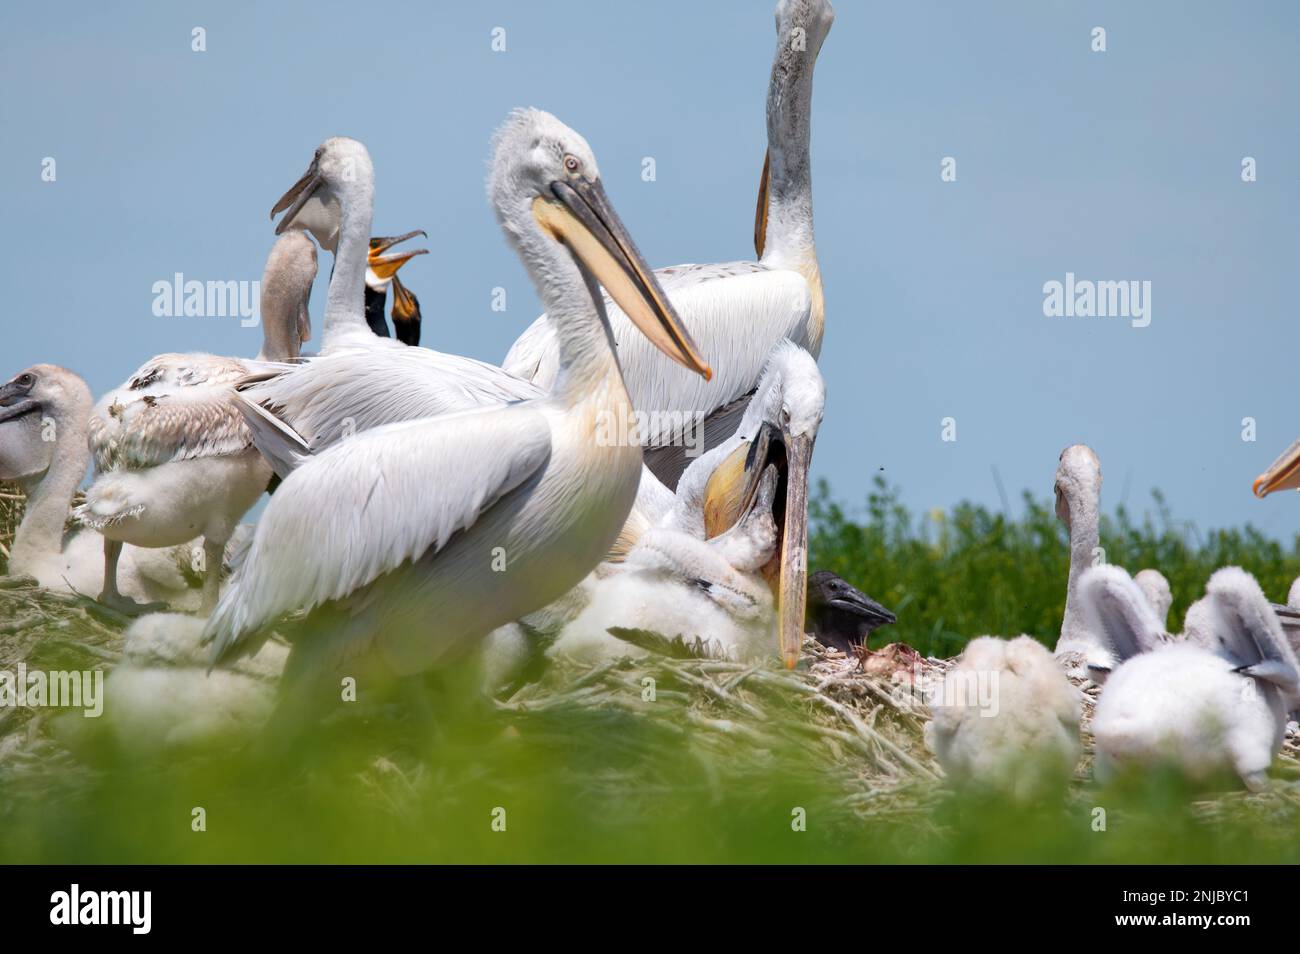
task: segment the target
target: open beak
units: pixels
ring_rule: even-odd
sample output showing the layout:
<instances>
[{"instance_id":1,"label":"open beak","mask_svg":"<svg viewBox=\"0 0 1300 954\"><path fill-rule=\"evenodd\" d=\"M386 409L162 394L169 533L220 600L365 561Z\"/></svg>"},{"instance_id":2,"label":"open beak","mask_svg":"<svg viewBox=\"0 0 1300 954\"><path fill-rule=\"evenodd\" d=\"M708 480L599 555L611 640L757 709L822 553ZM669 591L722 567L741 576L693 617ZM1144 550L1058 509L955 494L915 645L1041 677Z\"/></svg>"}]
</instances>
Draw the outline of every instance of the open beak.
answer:
<instances>
[{"instance_id":1,"label":"open beak","mask_svg":"<svg viewBox=\"0 0 1300 954\"><path fill-rule=\"evenodd\" d=\"M1256 496L1262 498L1275 491L1290 489L1300 489L1300 440L1297 440L1288 447L1267 470L1254 480L1253 491Z\"/></svg>"},{"instance_id":2,"label":"open beak","mask_svg":"<svg viewBox=\"0 0 1300 954\"><path fill-rule=\"evenodd\" d=\"M768 200L770 176L769 161L769 156L766 152L760 182L755 219L754 236L754 245L757 256L761 261L765 247L766 233L768 217Z\"/></svg>"},{"instance_id":3,"label":"open beak","mask_svg":"<svg viewBox=\"0 0 1300 954\"><path fill-rule=\"evenodd\" d=\"M706 483L703 505L706 537L711 538L725 532L754 507L764 471L770 463L777 465L784 485L773 509L779 536L777 552L762 571L777 598L779 647L784 666L792 669L797 663L804 639L807 590L807 485L814 440L806 435L791 435L765 423L752 441L742 443L720 463Z\"/></svg>"},{"instance_id":4,"label":"open beak","mask_svg":"<svg viewBox=\"0 0 1300 954\"><path fill-rule=\"evenodd\" d=\"M271 211L270 217L273 221L275 216L282 212L286 213L276 226L275 234L279 235L291 227L295 218L319 187L322 181L318 171L317 162L314 160L305 174L292 185L288 191L279 199Z\"/></svg>"},{"instance_id":5,"label":"open beak","mask_svg":"<svg viewBox=\"0 0 1300 954\"><path fill-rule=\"evenodd\" d=\"M712 374L676 312L613 209L599 180L576 179L551 183L552 197L539 197L534 200L533 213L544 229L569 248L572 253L591 273L646 337L667 356L709 380Z\"/></svg>"},{"instance_id":6,"label":"open beak","mask_svg":"<svg viewBox=\"0 0 1300 954\"><path fill-rule=\"evenodd\" d=\"M376 255L372 253L369 257L368 264L370 269L379 280L386 280L390 278L395 278L397 272L406 262L419 255L428 254L428 249L417 249L412 251L387 255Z\"/></svg>"}]
</instances>

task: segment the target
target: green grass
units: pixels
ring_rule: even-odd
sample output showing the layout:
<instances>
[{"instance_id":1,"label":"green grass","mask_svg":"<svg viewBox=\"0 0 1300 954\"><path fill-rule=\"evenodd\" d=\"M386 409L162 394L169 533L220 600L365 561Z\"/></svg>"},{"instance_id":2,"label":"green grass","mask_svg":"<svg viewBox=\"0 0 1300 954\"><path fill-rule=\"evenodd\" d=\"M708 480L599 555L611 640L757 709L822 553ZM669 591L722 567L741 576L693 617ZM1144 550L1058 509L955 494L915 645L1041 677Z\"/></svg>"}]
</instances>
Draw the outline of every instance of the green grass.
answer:
<instances>
[{"instance_id":1,"label":"green grass","mask_svg":"<svg viewBox=\"0 0 1300 954\"><path fill-rule=\"evenodd\" d=\"M849 508L833 499L824 481L810 501L810 568L832 569L897 613L899 622L878 632L872 643L904 641L926 654L951 657L974 636L1031 634L1051 647L1058 636L1064 607L1069 554L1067 533L1049 502L1023 493L1024 514L1017 520L969 502L921 516L900 504L898 492L878 476L862 508ZM1291 583L1300 573L1300 535L1285 546L1252 527L1205 531L1173 518L1158 490L1154 492L1152 509L1139 522L1123 508L1102 518L1100 541L1106 561L1134 572L1146 567L1158 568L1169 580L1174 600L1168 623L1172 632L1181 631L1183 612L1201 595L1210 575L1221 566L1238 565L1255 575L1269 598L1283 603Z\"/></svg>"},{"instance_id":2,"label":"green grass","mask_svg":"<svg viewBox=\"0 0 1300 954\"><path fill-rule=\"evenodd\" d=\"M0 762L0 862L1020 862L1133 863L1137 862L1300 863L1300 798L1294 785L1259 799L1235 793L1194 809L1201 796L1159 772L1109 788L1081 785L1066 799L1028 809L944 793L935 784L917 783L898 796L905 809L863 818L808 744L754 753L738 738L734 755L703 744L688 720L578 707L527 713L497 710L476 694L467 680L445 679L434 731L418 731L401 711L383 710L316 728L284 758L264 760L240 752L142 764L120 755L99 725L75 747L78 762L93 770ZM877 482L860 514L833 501L824 485L814 499L810 565L836 570L895 610L900 622L878 634L884 641L905 640L925 652L949 656L974 634L1028 632L1051 644L1059 627L1068 559L1064 532L1047 504L1025 496L1025 515L1017 520L965 503L942 515L913 516L883 482ZM1300 569L1300 539L1287 548L1250 528L1198 534L1172 519L1157 496L1153 514L1138 523L1122 511L1105 522L1101 536L1109 561L1134 569L1156 565L1169 577L1176 598L1171 627L1217 566L1236 563L1256 574L1271 597L1280 599ZM76 666L52 643L39 657L43 667ZM206 811L206 832L191 829L194 808ZM806 831L792 830L792 810L806 810ZM493 811L505 809L505 831L493 831Z\"/></svg>"}]
</instances>

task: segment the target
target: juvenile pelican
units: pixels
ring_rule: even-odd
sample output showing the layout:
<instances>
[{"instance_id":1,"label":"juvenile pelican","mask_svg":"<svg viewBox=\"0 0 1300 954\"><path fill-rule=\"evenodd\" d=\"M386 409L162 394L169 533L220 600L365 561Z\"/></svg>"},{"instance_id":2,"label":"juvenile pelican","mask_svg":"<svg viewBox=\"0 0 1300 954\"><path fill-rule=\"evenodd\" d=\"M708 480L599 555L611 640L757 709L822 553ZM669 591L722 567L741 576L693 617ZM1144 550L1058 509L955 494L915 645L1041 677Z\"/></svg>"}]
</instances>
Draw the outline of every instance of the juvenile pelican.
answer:
<instances>
[{"instance_id":1,"label":"juvenile pelican","mask_svg":"<svg viewBox=\"0 0 1300 954\"><path fill-rule=\"evenodd\" d=\"M776 7L777 44L767 99L768 154L762 181L755 238L760 261L678 266L657 270L657 277L697 341L718 364L718 380L706 385L661 359L635 335L628 318L609 304L611 327L634 406L650 415L643 435L647 465L671 489L689 463L683 435L702 426L703 444L710 448L733 433L749 394L755 389L769 350L786 338L819 356L823 335L823 290L814 244L810 163L810 120L813 74L816 58L835 16L827 0L781 0ZM543 315L516 342L503 362L506 370L549 390L558 374L558 344L553 330Z\"/></svg>"},{"instance_id":2,"label":"juvenile pelican","mask_svg":"<svg viewBox=\"0 0 1300 954\"><path fill-rule=\"evenodd\" d=\"M307 171L274 206L271 216L285 212L276 228L277 235L298 229L309 231L334 258L320 354L295 365L262 365L241 384L241 393L251 414L258 445L283 478L295 465L299 454L319 451L347 436L378 426L540 397L542 390L494 366L462 356L406 346L373 332L367 320L365 276L374 271L375 251L369 235L373 211L374 177L369 153L360 141L337 136L319 145Z\"/></svg>"},{"instance_id":3,"label":"juvenile pelican","mask_svg":"<svg viewBox=\"0 0 1300 954\"><path fill-rule=\"evenodd\" d=\"M84 381L77 374L56 365L40 364L25 370L0 387L0 480L17 481L28 495L24 517L16 532L8 564L9 574L34 576L43 588L92 593L102 580L104 539L92 531L80 531L67 538L64 532L74 494L85 475L91 457L87 442L88 421L93 399ZM130 596L189 605L194 598L174 554L128 548L121 566L122 590Z\"/></svg>"},{"instance_id":4,"label":"juvenile pelican","mask_svg":"<svg viewBox=\"0 0 1300 954\"><path fill-rule=\"evenodd\" d=\"M1009 641L987 636L976 638L966 646L955 668L946 673L932 707L933 718L926 728L926 739L948 776L959 785L1006 794L1024 802L1064 786L1072 776L1081 751L1079 738L1080 694L1056 664L1050 652L1033 638L1023 635Z\"/></svg>"},{"instance_id":5,"label":"juvenile pelican","mask_svg":"<svg viewBox=\"0 0 1300 954\"><path fill-rule=\"evenodd\" d=\"M397 271L413 257L427 253L426 248L401 253L385 254L389 248L417 235L426 236L422 229L392 237L372 237L370 241L365 283L365 317L368 325L375 334L387 338L390 334L384 311L388 291L391 286L394 296L392 315L394 337L404 345L418 346L420 338L421 315L418 300L397 278Z\"/></svg>"},{"instance_id":6,"label":"juvenile pelican","mask_svg":"<svg viewBox=\"0 0 1300 954\"><path fill-rule=\"evenodd\" d=\"M549 114L530 109L514 111L497 134L487 189L502 229L530 272L561 341L561 374L551 395L536 400L374 428L324 449L291 472L264 512L246 557L204 631L217 664L254 652L267 638L267 625L294 608L313 610L286 663L285 686L296 704L338 699L331 677L344 671L364 686L431 668L473 647L488 632L554 601L592 570L608 550L632 506L641 472L641 449L636 443L597 440L601 420L628 421L632 413L596 285L600 282L663 352L706 377L710 373L604 194L594 156L584 139ZM345 204L342 233L365 242L370 222L351 221ZM359 301L360 274L338 292ZM376 360L406 350L395 347L374 349ZM344 260L341 242L330 305ZM299 210L312 198L307 192L291 200Z\"/></svg>"},{"instance_id":7,"label":"juvenile pelican","mask_svg":"<svg viewBox=\"0 0 1300 954\"><path fill-rule=\"evenodd\" d=\"M1102 557L1099 545L1101 470L1099 459L1091 448L1083 444L1074 444L1064 449L1060 456L1054 484L1056 514L1068 530L1070 550L1066 603L1060 634L1055 649L1057 657L1079 658L1084 666L1103 645L1100 636L1088 627L1078 596L1078 583L1083 574ZM1158 570L1142 570L1142 591L1151 595L1153 609L1163 618L1169 609L1169 584Z\"/></svg>"},{"instance_id":8,"label":"juvenile pelican","mask_svg":"<svg viewBox=\"0 0 1300 954\"><path fill-rule=\"evenodd\" d=\"M204 593L200 613L210 612L217 600L224 549L239 521L267 487L272 471L253 446L233 384L248 374L249 367L239 359L203 354L161 354L142 366L123 385L104 396L91 413L89 439L98 473L76 515L105 537L102 602L131 613L145 608L119 591L116 568L124 543L153 548L171 546L204 536ZM306 306L316 271L316 249L307 236L296 233L278 240L268 257L262 284L261 315L264 339L259 359L281 361L295 359L311 330Z\"/></svg>"},{"instance_id":9,"label":"juvenile pelican","mask_svg":"<svg viewBox=\"0 0 1300 954\"><path fill-rule=\"evenodd\" d=\"M1210 578L1203 610L1206 626L1201 643L1168 638L1133 581L1120 568L1103 566L1090 569L1081 582L1080 597L1096 631L1103 634L1116 667L1107 677L1093 718L1098 777L1105 779L1123 765L1173 764L1192 780L1203 783L1224 770L1234 772L1250 790L1259 790L1267 784L1267 770L1283 739L1288 712L1300 706L1300 665L1283 635L1277 619L1255 580L1239 567L1222 568Z\"/></svg>"}]
</instances>

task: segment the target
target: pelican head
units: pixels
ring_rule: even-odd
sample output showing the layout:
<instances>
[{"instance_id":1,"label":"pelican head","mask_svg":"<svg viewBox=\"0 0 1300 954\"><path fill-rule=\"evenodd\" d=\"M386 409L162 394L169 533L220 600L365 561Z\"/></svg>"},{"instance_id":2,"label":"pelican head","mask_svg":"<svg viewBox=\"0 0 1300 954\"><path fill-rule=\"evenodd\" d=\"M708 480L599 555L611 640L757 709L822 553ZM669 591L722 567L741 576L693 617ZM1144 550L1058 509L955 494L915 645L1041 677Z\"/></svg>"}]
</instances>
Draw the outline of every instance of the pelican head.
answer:
<instances>
[{"instance_id":1,"label":"pelican head","mask_svg":"<svg viewBox=\"0 0 1300 954\"><path fill-rule=\"evenodd\" d=\"M792 668L798 660L804 634L807 570L807 496L808 474L813 448L825 408L825 383L810 353L785 340L772 351L755 394L742 420L740 444L717 466L704 487L705 532L710 538L726 531L753 508L761 475L769 465L775 465L782 479L774 512L778 527L779 545L772 561L762 570L776 592L779 609L780 650L784 664Z\"/></svg>"},{"instance_id":2,"label":"pelican head","mask_svg":"<svg viewBox=\"0 0 1300 954\"><path fill-rule=\"evenodd\" d=\"M20 372L0 387L0 480L24 480L37 476L49 468L62 423L75 423L74 418L88 418L93 399L84 381L74 373L56 365L38 364ZM51 429L45 424L54 421L55 427Z\"/></svg>"},{"instance_id":3,"label":"pelican head","mask_svg":"<svg viewBox=\"0 0 1300 954\"><path fill-rule=\"evenodd\" d=\"M583 137L550 114L536 109L515 109L496 135L488 185L489 197L504 231L526 260L538 262L537 278L543 287L563 280L553 259L538 243L557 242L566 247L582 271L600 283L641 332L667 356L709 380L711 372L664 292L616 214L606 194L593 153Z\"/></svg>"},{"instance_id":4,"label":"pelican head","mask_svg":"<svg viewBox=\"0 0 1300 954\"><path fill-rule=\"evenodd\" d=\"M1256 496L1262 498L1273 492L1288 489L1300 489L1300 439L1290 445L1273 463L1269 468L1254 481L1253 491Z\"/></svg>"},{"instance_id":5,"label":"pelican head","mask_svg":"<svg viewBox=\"0 0 1300 954\"><path fill-rule=\"evenodd\" d=\"M395 283L398 270L414 257L428 253L427 249L421 248L398 253L386 254L390 248L416 236L427 237L427 233L422 230L414 230L397 236L387 237L371 237L369 245L366 276L366 285L374 291L383 291ZM394 286L394 294L399 297L398 286Z\"/></svg>"},{"instance_id":6,"label":"pelican head","mask_svg":"<svg viewBox=\"0 0 1300 954\"><path fill-rule=\"evenodd\" d=\"M286 212L276 227L277 235L291 228L309 230L320 246L332 253L336 253L341 223L341 195L351 189L365 188L373 190L373 168L368 151L360 141L346 137L334 137L322 143L316 150L307 172L280 198L271 211L271 219L281 212Z\"/></svg>"},{"instance_id":7,"label":"pelican head","mask_svg":"<svg viewBox=\"0 0 1300 954\"><path fill-rule=\"evenodd\" d=\"M1100 463L1096 454L1088 445L1074 444L1065 448L1060 456L1054 484L1056 514L1068 529L1072 529L1071 504L1099 501L1102 479Z\"/></svg>"}]
</instances>

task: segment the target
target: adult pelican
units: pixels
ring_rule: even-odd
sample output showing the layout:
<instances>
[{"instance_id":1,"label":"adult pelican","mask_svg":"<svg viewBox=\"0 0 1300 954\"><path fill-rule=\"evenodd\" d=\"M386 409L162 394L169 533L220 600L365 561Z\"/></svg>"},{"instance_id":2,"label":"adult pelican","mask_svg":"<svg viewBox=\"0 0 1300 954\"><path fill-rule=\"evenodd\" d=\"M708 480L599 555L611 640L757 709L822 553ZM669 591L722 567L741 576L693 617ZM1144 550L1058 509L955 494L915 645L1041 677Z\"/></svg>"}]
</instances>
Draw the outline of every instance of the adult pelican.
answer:
<instances>
[{"instance_id":1,"label":"adult pelican","mask_svg":"<svg viewBox=\"0 0 1300 954\"><path fill-rule=\"evenodd\" d=\"M707 385L665 361L635 335L629 318L610 305L611 326L634 406L646 417L643 432L647 465L671 489L690 462L689 449L700 441L708 449L732 434L759 379L770 349L786 338L819 356L823 335L823 290L814 242L810 164L810 113L815 60L835 17L827 0L781 0L776 7L777 44L767 98L768 153L762 178L755 235L758 261L678 266L657 270L656 276L698 342L718 365L718 379ZM503 364L506 370L549 390L557 381L559 345L551 324L541 317L514 343Z\"/></svg>"},{"instance_id":2,"label":"adult pelican","mask_svg":"<svg viewBox=\"0 0 1300 954\"><path fill-rule=\"evenodd\" d=\"M711 373L607 199L594 157L585 139L546 112L523 108L512 113L496 135L488 189L499 223L531 275L561 341L561 373L552 394L536 400L377 427L325 448L290 473L263 514L246 557L204 631L216 665L257 651L276 618L299 607L312 610L286 665L285 687L294 704L337 698L334 685L316 679L346 673L365 686L429 669L457 656L492 630L554 601L588 574L608 551L632 506L641 473L641 448L633 442L598 440L600 420L628 420L632 412L596 285L603 284L647 337L674 359L707 378ZM349 221L345 210L343 231L365 240L370 222ZM312 197L301 192L281 202L301 209ZM360 270L340 294L360 296ZM376 362L399 350L375 349Z\"/></svg>"},{"instance_id":3,"label":"adult pelican","mask_svg":"<svg viewBox=\"0 0 1300 954\"><path fill-rule=\"evenodd\" d=\"M1296 439L1253 483L1253 493L1260 498L1281 490L1300 489L1300 439Z\"/></svg>"},{"instance_id":4,"label":"adult pelican","mask_svg":"<svg viewBox=\"0 0 1300 954\"><path fill-rule=\"evenodd\" d=\"M129 613L146 609L118 590L117 566L124 543L153 548L174 546L204 536L204 588L201 614L216 606L225 547L241 519L267 487L272 470L253 446L233 385L250 372L244 360L207 354L162 354L140 367L124 384L101 398L90 417L89 441L98 473L77 513L83 523L103 534L105 563L101 601ZM308 236L296 234L280 238L268 257L261 288L262 360L286 361L295 358L310 334L307 304L316 271L316 250Z\"/></svg>"},{"instance_id":5,"label":"adult pelican","mask_svg":"<svg viewBox=\"0 0 1300 954\"><path fill-rule=\"evenodd\" d=\"M525 629L556 640L556 651L611 654L626 649L606 634L611 629L667 632L670 637L687 633L706 639L727 656L753 655L776 627L782 662L793 668L802 648L807 590L807 483L812 451L825 406L825 383L810 353L785 340L772 351L739 425L728 439L692 462L673 493L647 471L642 476L633 510L608 561L584 582L580 592L523 624Z\"/></svg>"},{"instance_id":6,"label":"adult pelican","mask_svg":"<svg viewBox=\"0 0 1300 954\"><path fill-rule=\"evenodd\" d=\"M394 337L403 344L417 346L420 340L421 316L418 299L397 277L398 270L415 256L427 254L427 249L388 254L386 250L417 235L428 237L422 230L416 230L391 237L372 237L369 244L368 263L365 278L365 315L367 324L377 336L391 337L384 313L388 289L393 291L392 320Z\"/></svg>"}]
</instances>

